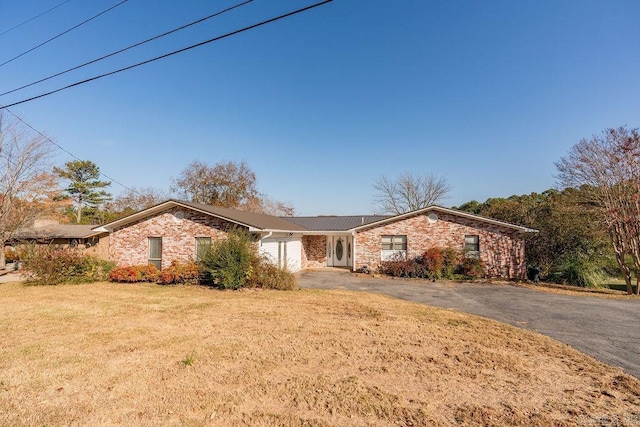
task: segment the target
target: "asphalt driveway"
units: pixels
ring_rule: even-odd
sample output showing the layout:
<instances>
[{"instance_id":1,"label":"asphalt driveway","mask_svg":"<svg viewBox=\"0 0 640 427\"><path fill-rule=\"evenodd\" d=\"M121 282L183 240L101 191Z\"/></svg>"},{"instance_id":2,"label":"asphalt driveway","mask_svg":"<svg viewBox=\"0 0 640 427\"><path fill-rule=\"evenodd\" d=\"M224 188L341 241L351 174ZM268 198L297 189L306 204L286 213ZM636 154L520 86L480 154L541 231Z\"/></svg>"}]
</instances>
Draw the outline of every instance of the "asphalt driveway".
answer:
<instances>
[{"instance_id":1,"label":"asphalt driveway","mask_svg":"<svg viewBox=\"0 0 640 427\"><path fill-rule=\"evenodd\" d=\"M541 292L516 286L472 283L428 282L409 281L381 278L356 277L347 271L308 271L301 275L300 284L301 288L330 289L342 289L383 294L402 299L474 314L538 332L563 342L607 364L620 367L633 376L640 379L640 301L608 299L589 296L570 296Z\"/></svg>"}]
</instances>

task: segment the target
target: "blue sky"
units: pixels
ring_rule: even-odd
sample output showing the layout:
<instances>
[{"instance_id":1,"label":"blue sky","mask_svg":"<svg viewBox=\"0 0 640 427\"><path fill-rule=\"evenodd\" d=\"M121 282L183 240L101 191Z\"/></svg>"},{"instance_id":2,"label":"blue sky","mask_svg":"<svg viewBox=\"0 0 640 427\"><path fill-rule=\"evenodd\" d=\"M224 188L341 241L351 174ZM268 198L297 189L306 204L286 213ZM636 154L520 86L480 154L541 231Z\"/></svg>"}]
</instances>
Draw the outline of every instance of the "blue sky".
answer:
<instances>
[{"instance_id":1,"label":"blue sky","mask_svg":"<svg viewBox=\"0 0 640 427\"><path fill-rule=\"evenodd\" d=\"M78 158L92 160L108 175L127 186L166 189L188 162L246 161L258 176L259 191L294 205L299 215L369 213L374 209L372 183L383 173L391 178L405 172L446 176L453 189L443 204L449 207L469 201L542 191L554 185L555 162L575 143L608 127L640 127L640 3L636 0L515 1L337 0L327 5L203 47L11 108ZM0 68L0 92L4 92L171 29L237 3L229 1L166 1L130 0L109 13ZM15 102L83 79L178 49L313 3L309 1L256 0L246 6L195 27L70 74L0 98L1 105ZM74 0L0 38L0 63L119 2ZM58 4L61 0L25 0L0 4L0 33ZM56 160L60 164L73 159L59 150ZM114 183L111 189L116 195L122 188Z\"/></svg>"}]
</instances>

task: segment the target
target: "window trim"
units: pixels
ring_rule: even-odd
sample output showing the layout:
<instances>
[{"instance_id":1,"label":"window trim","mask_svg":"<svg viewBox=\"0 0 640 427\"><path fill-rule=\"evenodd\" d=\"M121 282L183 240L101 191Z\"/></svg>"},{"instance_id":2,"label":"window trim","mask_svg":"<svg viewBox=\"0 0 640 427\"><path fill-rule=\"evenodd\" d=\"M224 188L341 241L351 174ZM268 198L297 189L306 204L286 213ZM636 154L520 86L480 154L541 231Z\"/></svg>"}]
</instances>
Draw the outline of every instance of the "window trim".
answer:
<instances>
[{"instance_id":1,"label":"window trim","mask_svg":"<svg viewBox=\"0 0 640 427\"><path fill-rule=\"evenodd\" d=\"M201 255L201 249L204 249L205 246L211 247L213 240L210 236L198 236L196 237L195 238L195 251L194 258L196 261L200 261ZM208 241L208 243L200 243L198 242Z\"/></svg>"},{"instance_id":2,"label":"window trim","mask_svg":"<svg viewBox=\"0 0 640 427\"><path fill-rule=\"evenodd\" d=\"M162 262L163 242L163 237L148 237L148 264L152 264L161 271L162 268ZM152 258L152 241L159 241L160 247L160 258Z\"/></svg>"},{"instance_id":3,"label":"window trim","mask_svg":"<svg viewBox=\"0 0 640 427\"><path fill-rule=\"evenodd\" d=\"M408 240L407 235L383 235L380 237L381 245L380 257L382 261L393 259L397 257L401 257L406 258L407 254ZM384 240L389 240L388 242L384 242Z\"/></svg>"},{"instance_id":4,"label":"window trim","mask_svg":"<svg viewBox=\"0 0 640 427\"><path fill-rule=\"evenodd\" d=\"M479 253L480 249L480 242L479 235L465 235L464 238L464 249L465 253L470 253L475 254ZM469 237L475 240L471 243L468 242Z\"/></svg>"},{"instance_id":5,"label":"window trim","mask_svg":"<svg viewBox=\"0 0 640 427\"><path fill-rule=\"evenodd\" d=\"M381 247L383 251L407 251L407 235L381 235ZM390 247L385 248L385 244L384 239L386 238L390 238ZM399 245L401 247L396 247Z\"/></svg>"}]
</instances>

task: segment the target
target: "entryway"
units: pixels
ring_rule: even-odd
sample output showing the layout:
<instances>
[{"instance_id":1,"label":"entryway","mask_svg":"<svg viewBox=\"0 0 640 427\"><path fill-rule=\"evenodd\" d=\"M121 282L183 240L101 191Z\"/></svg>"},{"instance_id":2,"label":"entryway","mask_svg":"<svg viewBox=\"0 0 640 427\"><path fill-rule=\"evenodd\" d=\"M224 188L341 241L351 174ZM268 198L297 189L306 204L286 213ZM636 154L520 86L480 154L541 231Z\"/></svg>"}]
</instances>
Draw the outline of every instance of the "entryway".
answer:
<instances>
[{"instance_id":1,"label":"entryway","mask_svg":"<svg viewBox=\"0 0 640 427\"><path fill-rule=\"evenodd\" d=\"M353 264L353 251L352 236L348 235L336 235L334 236L327 236L327 266L332 267L351 267Z\"/></svg>"}]
</instances>

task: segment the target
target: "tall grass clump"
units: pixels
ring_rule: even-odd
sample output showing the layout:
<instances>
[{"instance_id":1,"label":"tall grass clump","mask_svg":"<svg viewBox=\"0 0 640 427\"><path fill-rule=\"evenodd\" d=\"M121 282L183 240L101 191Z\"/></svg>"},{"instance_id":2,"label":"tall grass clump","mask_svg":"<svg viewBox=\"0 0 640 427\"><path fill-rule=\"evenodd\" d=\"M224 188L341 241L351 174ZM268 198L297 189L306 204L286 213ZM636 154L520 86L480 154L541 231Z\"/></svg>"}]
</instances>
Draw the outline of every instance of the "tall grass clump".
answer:
<instances>
[{"instance_id":1,"label":"tall grass clump","mask_svg":"<svg viewBox=\"0 0 640 427\"><path fill-rule=\"evenodd\" d=\"M557 265L553 266L548 277L558 283L568 284L583 287L600 287L605 280L606 276L601 266L597 263L584 257L574 255L561 260Z\"/></svg>"}]
</instances>

